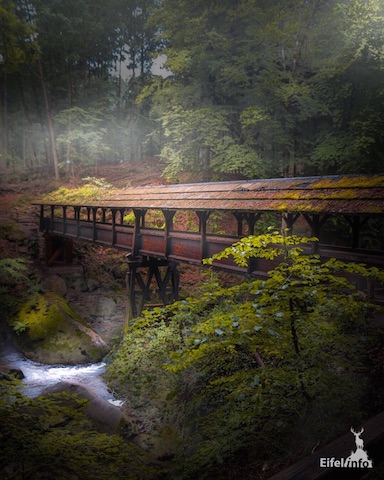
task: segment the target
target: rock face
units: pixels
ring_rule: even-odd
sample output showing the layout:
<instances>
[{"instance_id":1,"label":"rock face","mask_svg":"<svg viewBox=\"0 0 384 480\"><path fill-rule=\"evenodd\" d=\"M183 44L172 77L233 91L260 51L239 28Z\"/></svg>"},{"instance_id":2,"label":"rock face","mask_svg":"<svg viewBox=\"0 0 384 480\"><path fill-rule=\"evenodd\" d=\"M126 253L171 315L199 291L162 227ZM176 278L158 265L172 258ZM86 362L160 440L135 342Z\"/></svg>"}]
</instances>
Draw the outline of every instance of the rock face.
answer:
<instances>
[{"instance_id":1,"label":"rock face","mask_svg":"<svg viewBox=\"0 0 384 480\"><path fill-rule=\"evenodd\" d=\"M37 294L25 303L12 323L13 328L18 334L16 340L17 346L26 357L34 361L51 364L81 364L98 362L107 354L108 348L103 339L78 316L64 299L56 293L47 292L42 294Z\"/></svg>"},{"instance_id":2,"label":"rock face","mask_svg":"<svg viewBox=\"0 0 384 480\"><path fill-rule=\"evenodd\" d=\"M114 344L116 337L120 336L122 331L125 326L126 316L126 298L125 293L112 287L98 279L89 277L79 265L49 267L44 274L44 284L47 290L54 292L63 297L68 301L70 305L74 305L77 312L86 323L99 334L110 347Z\"/></svg>"}]
</instances>

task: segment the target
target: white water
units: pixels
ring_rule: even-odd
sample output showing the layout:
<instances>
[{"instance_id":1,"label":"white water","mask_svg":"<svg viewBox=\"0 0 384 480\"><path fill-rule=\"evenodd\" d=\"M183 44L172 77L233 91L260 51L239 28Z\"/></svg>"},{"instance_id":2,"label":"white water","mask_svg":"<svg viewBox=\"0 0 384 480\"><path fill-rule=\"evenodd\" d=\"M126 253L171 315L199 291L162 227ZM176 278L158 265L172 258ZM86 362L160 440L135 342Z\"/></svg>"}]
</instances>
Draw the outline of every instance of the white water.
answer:
<instances>
[{"instance_id":1,"label":"white water","mask_svg":"<svg viewBox=\"0 0 384 480\"><path fill-rule=\"evenodd\" d=\"M95 392L98 396L108 401L117 405L120 403L108 389L101 376L105 369L105 363L100 363L84 365L67 366L63 365L50 365L34 362L27 359L20 353L8 353L0 354L0 362L5 363L21 370L25 377L22 381L22 390L24 394L30 397L35 397L41 394L46 388L55 384L61 381L77 382L90 389Z\"/></svg>"}]
</instances>

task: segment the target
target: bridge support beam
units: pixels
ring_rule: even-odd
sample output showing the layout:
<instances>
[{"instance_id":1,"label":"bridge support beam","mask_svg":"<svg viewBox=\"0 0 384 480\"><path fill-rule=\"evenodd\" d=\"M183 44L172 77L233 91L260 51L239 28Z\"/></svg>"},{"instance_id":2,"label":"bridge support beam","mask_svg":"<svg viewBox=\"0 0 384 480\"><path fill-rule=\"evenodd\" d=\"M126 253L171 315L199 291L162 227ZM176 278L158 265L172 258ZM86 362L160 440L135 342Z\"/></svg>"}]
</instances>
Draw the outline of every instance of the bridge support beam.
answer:
<instances>
[{"instance_id":1,"label":"bridge support beam","mask_svg":"<svg viewBox=\"0 0 384 480\"><path fill-rule=\"evenodd\" d=\"M368 216L364 217L357 215L350 216L346 215L344 215L344 217L351 229L352 237L352 248L356 249L360 247L360 233L363 226L368 222L369 218Z\"/></svg>"},{"instance_id":2,"label":"bridge support beam","mask_svg":"<svg viewBox=\"0 0 384 480\"><path fill-rule=\"evenodd\" d=\"M128 269L126 281L128 294L127 311L127 320L134 318L140 315L145 306L149 307L168 304L178 299L179 295L179 272L177 268L177 263L152 257L138 257L134 258L132 254L128 254Z\"/></svg>"},{"instance_id":3,"label":"bridge support beam","mask_svg":"<svg viewBox=\"0 0 384 480\"><path fill-rule=\"evenodd\" d=\"M307 222L311 229L311 236L319 238L320 236L320 232L322 227L327 220L328 220L329 216L328 214L321 215L317 214L313 214L311 215L306 213L302 213L303 216ZM319 242L317 242L312 244L312 253L316 254L319 250Z\"/></svg>"}]
</instances>

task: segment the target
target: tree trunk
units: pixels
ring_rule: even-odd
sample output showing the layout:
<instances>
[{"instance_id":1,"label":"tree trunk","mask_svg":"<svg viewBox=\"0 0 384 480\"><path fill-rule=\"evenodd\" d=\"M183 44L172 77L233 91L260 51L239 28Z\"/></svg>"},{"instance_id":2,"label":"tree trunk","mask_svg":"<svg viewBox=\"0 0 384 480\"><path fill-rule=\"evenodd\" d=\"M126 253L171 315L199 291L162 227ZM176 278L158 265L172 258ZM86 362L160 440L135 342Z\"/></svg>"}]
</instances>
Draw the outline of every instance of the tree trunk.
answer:
<instances>
[{"instance_id":1,"label":"tree trunk","mask_svg":"<svg viewBox=\"0 0 384 480\"><path fill-rule=\"evenodd\" d=\"M59 181L59 173L57 152L54 132L50 107L47 89L45 81L42 63L39 59L38 65L39 63L39 70L41 85L42 87L48 124L48 126L50 141L52 159L54 168L55 178Z\"/></svg>"},{"instance_id":2,"label":"tree trunk","mask_svg":"<svg viewBox=\"0 0 384 480\"><path fill-rule=\"evenodd\" d=\"M72 93L73 91L72 72L70 64L68 67L68 78L69 100L69 110L67 128L67 136L66 155L66 159L67 171L71 173L72 178L75 178L74 167L73 162L71 158L71 147L72 125L72 112L73 98Z\"/></svg>"},{"instance_id":3,"label":"tree trunk","mask_svg":"<svg viewBox=\"0 0 384 480\"><path fill-rule=\"evenodd\" d=\"M8 142L8 129L7 125L8 121L7 116L8 111L7 102L7 74L8 73L4 72L3 103L2 128L1 127L2 132L2 136L0 145L1 149L0 154L0 169L3 180L7 181L7 164Z\"/></svg>"}]
</instances>

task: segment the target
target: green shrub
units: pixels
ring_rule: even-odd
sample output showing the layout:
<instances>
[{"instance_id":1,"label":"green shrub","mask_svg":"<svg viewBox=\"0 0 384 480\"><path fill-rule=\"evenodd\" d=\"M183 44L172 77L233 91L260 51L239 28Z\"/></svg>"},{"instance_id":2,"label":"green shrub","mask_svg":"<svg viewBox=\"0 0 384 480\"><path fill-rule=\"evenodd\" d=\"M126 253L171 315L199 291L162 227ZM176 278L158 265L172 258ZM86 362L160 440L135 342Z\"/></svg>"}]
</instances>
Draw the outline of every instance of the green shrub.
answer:
<instances>
[{"instance_id":1,"label":"green shrub","mask_svg":"<svg viewBox=\"0 0 384 480\"><path fill-rule=\"evenodd\" d=\"M277 469L296 449L307 455L315 446L329 441L365 418L369 378L366 373L369 352L380 337L372 321L375 307L365 300L343 274L348 273L383 281L384 273L376 269L354 264L348 264L332 259L322 264L318 256L304 254L303 244L317 240L294 236L285 236L275 231L263 235L246 237L206 262L232 256L237 264L245 266L252 257L281 258L281 263L269 273L266 280L249 279L237 286L223 287L213 276L192 297L169 306L149 312L130 329L123 345L124 353L119 351L110 371L117 378L139 386L150 395L154 376L159 383L164 376L161 367L173 375L170 387L178 384L172 405L184 413L179 425L182 441L176 453L178 478L212 478L220 474L220 465L240 465L245 457L250 470L248 478L262 477L264 465L275 465Z\"/></svg>"}]
</instances>

